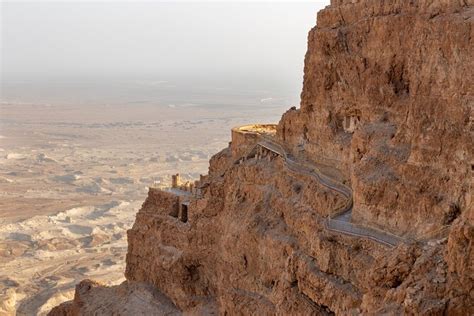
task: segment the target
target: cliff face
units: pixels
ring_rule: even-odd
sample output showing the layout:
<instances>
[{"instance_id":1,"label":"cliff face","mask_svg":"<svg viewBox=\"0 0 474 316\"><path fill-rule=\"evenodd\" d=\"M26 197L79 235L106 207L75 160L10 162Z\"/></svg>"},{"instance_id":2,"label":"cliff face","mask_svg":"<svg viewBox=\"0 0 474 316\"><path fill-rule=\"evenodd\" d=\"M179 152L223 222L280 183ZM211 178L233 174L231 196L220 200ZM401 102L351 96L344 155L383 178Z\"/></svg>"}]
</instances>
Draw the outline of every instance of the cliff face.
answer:
<instances>
[{"instance_id":1,"label":"cliff face","mask_svg":"<svg viewBox=\"0 0 474 316\"><path fill-rule=\"evenodd\" d=\"M109 295L123 300L130 297L129 288L151 286L162 293L150 295L141 305L163 306L169 312L272 315L385 314L469 315L474 313L474 273L473 269L474 213L472 202L472 172L473 156L472 135L473 75L473 7L467 1L336 1L318 14L318 24L309 34L301 108L289 110L280 120L274 142L257 130L233 129L232 144L211 159L208 178L201 186L202 194L185 205L167 192L151 189L128 235L129 244L126 273L127 283L108 290ZM354 206L345 216L345 224L354 223L370 232L371 227L403 237L393 248L377 239L351 235L330 229L327 219L347 204L347 198L325 179L329 178L351 187ZM90 292L106 290L84 285L77 290L75 301L52 310L57 315L103 309ZM177 216L176 209L186 207L187 218Z\"/></svg>"},{"instance_id":2,"label":"cliff face","mask_svg":"<svg viewBox=\"0 0 474 316\"><path fill-rule=\"evenodd\" d=\"M474 67L473 12L472 1L391 1L366 0L362 1L335 1L343 4L330 6L318 13L318 25L309 33L300 110L289 111L282 118L278 132L280 138L312 159L337 165L351 178L355 206L353 220L412 237L428 236L448 224L472 203L471 184L474 167L472 130L474 117L472 113L474 86L473 71Z\"/></svg>"}]
</instances>

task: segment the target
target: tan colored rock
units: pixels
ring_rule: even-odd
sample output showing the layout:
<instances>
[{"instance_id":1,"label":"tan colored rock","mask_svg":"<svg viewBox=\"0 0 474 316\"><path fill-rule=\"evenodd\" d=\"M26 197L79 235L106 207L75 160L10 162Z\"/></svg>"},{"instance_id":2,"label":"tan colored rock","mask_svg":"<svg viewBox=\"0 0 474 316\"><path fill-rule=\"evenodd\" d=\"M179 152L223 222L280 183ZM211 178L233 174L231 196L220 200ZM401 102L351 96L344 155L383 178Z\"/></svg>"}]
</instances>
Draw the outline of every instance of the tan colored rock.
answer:
<instances>
[{"instance_id":1,"label":"tan colored rock","mask_svg":"<svg viewBox=\"0 0 474 316\"><path fill-rule=\"evenodd\" d=\"M73 301L64 303L52 309L49 315L54 316L98 315L180 315L181 313L169 300L155 289L148 285L130 282L125 282L118 286L111 287L107 287L91 280L84 280L76 286L75 296Z\"/></svg>"},{"instance_id":2,"label":"tan colored rock","mask_svg":"<svg viewBox=\"0 0 474 316\"><path fill-rule=\"evenodd\" d=\"M286 112L278 126L278 135L296 151L303 150L310 159L324 161L338 165L350 176L354 193L355 210L353 216L354 220L413 237L423 236L439 229L450 222L453 206L464 212L469 204L474 152L472 129L473 124L474 84L473 8L472 1L389 1L366 0L362 1L334 1L332 5L318 13L318 24L309 34L301 109ZM347 132L343 123L349 118L358 118L354 132Z\"/></svg>"},{"instance_id":3,"label":"tan colored rock","mask_svg":"<svg viewBox=\"0 0 474 316\"><path fill-rule=\"evenodd\" d=\"M128 234L126 283L118 287L128 289L134 284L147 284L167 297L177 308L185 313L235 315L404 315L474 315L473 272L474 210L472 202L473 142L472 125L474 50L472 38L474 14L472 1L442 0L420 1L333 0L332 4L318 14L318 25L309 33L301 108L285 112L277 128L277 137L293 158L325 169L330 177L352 187L354 203L351 219L361 227L370 226L405 237L397 247L392 248L380 242L327 229L327 218L347 202L342 195L307 174L291 171L280 156L254 147L259 138L234 128L231 145L211 158L208 178L201 183L202 196L190 202L187 223L175 217L180 198L152 188ZM119 297L125 303L114 308L128 308L131 291L101 287L88 281L78 286L75 299L52 313L75 311L79 308L93 312L109 309L103 302ZM89 293L101 293L105 298L99 302Z\"/></svg>"}]
</instances>

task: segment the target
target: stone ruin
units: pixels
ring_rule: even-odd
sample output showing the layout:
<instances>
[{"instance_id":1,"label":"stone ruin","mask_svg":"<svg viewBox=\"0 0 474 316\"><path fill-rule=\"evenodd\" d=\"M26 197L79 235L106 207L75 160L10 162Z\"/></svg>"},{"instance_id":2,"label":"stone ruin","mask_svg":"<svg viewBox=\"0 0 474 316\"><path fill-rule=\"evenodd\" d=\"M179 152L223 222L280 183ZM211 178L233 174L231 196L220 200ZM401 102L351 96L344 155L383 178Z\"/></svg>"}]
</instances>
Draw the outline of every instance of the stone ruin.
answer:
<instances>
[{"instance_id":1,"label":"stone ruin","mask_svg":"<svg viewBox=\"0 0 474 316\"><path fill-rule=\"evenodd\" d=\"M343 123L343 128L345 132L352 133L355 131L360 122L360 115L352 114L353 115L348 115L344 116Z\"/></svg>"},{"instance_id":2,"label":"stone ruin","mask_svg":"<svg viewBox=\"0 0 474 316\"><path fill-rule=\"evenodd\" d=\"M196 197L201 195L201 188L202 184L206 181L208 176L206 175L202 175L201 173L199 180L192 181L188 181L184 182L182 181L179 173L172 175L171 185L171 189L183 191L189 193L194 196Z\"/></svg>"}]
</instances>

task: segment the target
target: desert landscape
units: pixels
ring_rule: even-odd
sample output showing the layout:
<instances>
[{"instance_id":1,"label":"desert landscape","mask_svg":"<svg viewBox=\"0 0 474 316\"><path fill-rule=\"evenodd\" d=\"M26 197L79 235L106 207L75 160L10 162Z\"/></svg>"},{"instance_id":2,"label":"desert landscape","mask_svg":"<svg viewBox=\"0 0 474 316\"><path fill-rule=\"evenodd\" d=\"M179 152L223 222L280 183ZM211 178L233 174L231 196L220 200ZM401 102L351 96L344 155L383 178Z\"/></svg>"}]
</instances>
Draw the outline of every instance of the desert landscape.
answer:
<instances>
[{"instance_id":1,"label":"desert landscape","mask_svg":"<svg viewBox=\"0 0 474 316\"><path fill-rule=\"evenodd\" d=\"M151 188L127 236L128 243L124 282L116 286L108 286L90 279L81 281L76 287L74 298L52 309L51 316L111 313L145 314L152 309L158 314L285 315L474 315L474 291L473 122L473 26L474 8L471 1L423 1L333 0L317 15L317 24L309 31L300 106L287 109L275 125L254 119L232 130L229 144L210 158L208 175L196 184L201 193L193 196L180 192Z\"/></svg>"},{"instance_id":2,"label":"desert landscape","mask_svg":"<svg viewBox=\"0 0 474 316\"><path fill-rule=\"evenodd\" d=\"M98 315L474 315L474 114L474 35L474 1L440 0L387 1L373 0L331 0L319 13L308 34L299 107L295 104L287 78L274 85L284 75L287 56L284 51L286 28L257 31L261 19L252 17L244 24L232 20L238 7L205 7L211 17L194 16L194 6L178 7L181 19L193 21L193 27L177 22L183 33L162 32L166 59L156 58L153 50L141 50L129 60L127 52L139 47L128 43L132 38L161 46L162 42L126 33L135 23L124 26L125 36L114 31L125 24L115 19L109 37L120 42L128 62L108 65L124 65L151 74L155 64L185 75L182 82L125 79L82 82L42 81L29 85L28 80L5 83L0 108L0 314L65 316ZM137 16L151 18L137 34L145 34L157 14L144 8ZM244 6L240 9L265 16L277 4L262 8ZM90 66L99 74L115 51ZM138 7L125 5L117 17L127 16ZM201 35L216 30L216 40L206 42ZM272 17L274 28L290 20ZM26 58L17 60L17 76L22 70ZM204 90L211 73L221 74ZM268 39L268 43L284 43L281 47L259 46ZM10 25L15 25L23 9L19 7ZM198 52L208 44L210 48L201 60ZM66 47L75 46L65 34ZM205 23L221 18L218 26ZM69 15L81 22L81 13ZM99 12L98 21L110 16ZM197 79L187 77L190 68ZM274 57L276 63L261 65ZM89 16L87 5L82 14ZM245 40L257 33L252 42Z\"/></svg>"},{"instance_id":3,"label":"desert landscape","mask_svg":"<svg viewBox=\"0 0 474 316\"><path fill-rule=\"evenodd\" d=\"M188 107L151 104L129 105L102 105L20 104L4 101L0 107L1 118L0 127L0 313L23 315L44 314L59 303L72 298L74 287L81 279L90 278L109 284L118 284L124 280L125 256L127 247L126 230L131 228L137 211L143 202L149 188L170 185L171 174L179 172L183 180L193 180L207 172L209 158L227 143L229 136L229 127L243 123L250 116L266 121L275 120L282 107L275 105L263 108L247 106L244 111L200 106Z\"/></svg>"}]
</instances>

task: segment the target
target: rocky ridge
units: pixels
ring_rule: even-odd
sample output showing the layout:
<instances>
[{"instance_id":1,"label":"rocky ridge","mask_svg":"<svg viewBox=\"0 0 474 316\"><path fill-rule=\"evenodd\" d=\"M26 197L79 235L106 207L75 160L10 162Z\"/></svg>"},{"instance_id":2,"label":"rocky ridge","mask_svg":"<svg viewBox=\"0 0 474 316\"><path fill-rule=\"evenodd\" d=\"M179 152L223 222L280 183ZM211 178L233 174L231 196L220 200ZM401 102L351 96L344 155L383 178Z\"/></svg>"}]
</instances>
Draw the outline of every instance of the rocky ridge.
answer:
<instances>
[{"instance_id":1,"label":"rocky ridge","mask_svg":"<svg viewBox=\"0 0 474 316\"><path fill-rule=\"evenodd\" d=\"M318 13L318 25L309 33L301 107L285 113L274 132L271 126L250 126L232 130L232 144L211 158L208 177L200 186L203 195L186 203L186 217L179 216L185 205L181 197L152 188L128 234L126 282L118 288L102 287L90 281L79 284L73 301L54 308L50 315L71 315L105 312L103 300L94 299L97 293L122 302L115 311L122 314L152 305L166 313L209 314L313 315L390 314L468 315L474 313L474 273L473 269L474 211L472 200L473 132L473 26L474 10L472 1L413 1L339 0ZM352 188L349 222L366 229L393 235L402 240L394 246L329 229L327 223L347 202L347 198L310 174L289 168L288 159L307 166L345 186ZM134 286L140 288L148 300L133 301L130 296ZM285 154L281 153L261 143L267 139L284 148Z\"/></svg>"}]
</instances>

